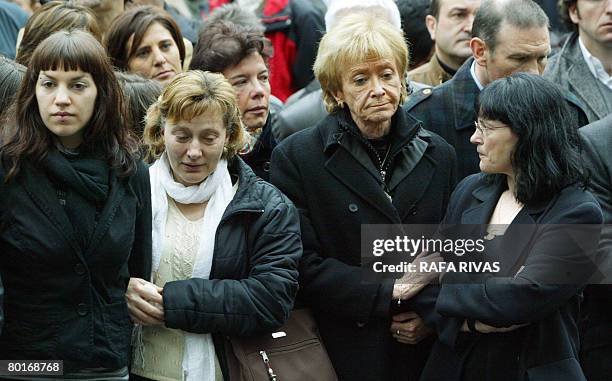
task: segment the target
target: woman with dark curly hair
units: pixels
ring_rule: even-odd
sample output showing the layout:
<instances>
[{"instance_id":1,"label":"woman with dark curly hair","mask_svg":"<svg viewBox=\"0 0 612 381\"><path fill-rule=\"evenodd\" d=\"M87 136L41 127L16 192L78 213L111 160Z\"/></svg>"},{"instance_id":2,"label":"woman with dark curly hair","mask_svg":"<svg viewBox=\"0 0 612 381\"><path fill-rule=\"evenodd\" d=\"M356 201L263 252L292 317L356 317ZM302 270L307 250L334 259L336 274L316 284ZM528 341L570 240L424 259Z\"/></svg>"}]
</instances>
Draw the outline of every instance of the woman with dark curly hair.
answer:
<instances>
[{"instance_id":1,"label":"woman with dark curly hair","mask_svg":"<svg viewBox=\"0 0 612 381\"><path fill-rule=\"evenodd\" d=\"M150 273L151 219L148 171L137 159L138 147L125 124L126 114L121 90L102 47L91 34L81 31L59 31L43 41L34 52L17 97L15 119L3 132L0 149L0 272L5 291L4 306L5 324L0 337L0 358L25 360L54 359L64 361L64 377L80 379L128 380L127 368L132 327L125 299L125 292L130 276L149 278Z\"/></svg>"},{"instance_id":2,"label":"woman with dark curly hair","mask_svg":"<svg viewBox=\"0 0 612 381\"><path fill-rule=\"evenodd\" d=\"M248 133L245 146L239 153L244 161L249 164L256 174L265 180L269 180L270 159L271 153L276 145L276 141L272 131L272 107L275 107L271 97L269 62L272 52L271 44L259 28L251 26L240 26L228 21L220 20L205 26L201 31L199 40L189 69L222 73L232 85L236 93L243 123Z\"/></svg>"}]
</instances>

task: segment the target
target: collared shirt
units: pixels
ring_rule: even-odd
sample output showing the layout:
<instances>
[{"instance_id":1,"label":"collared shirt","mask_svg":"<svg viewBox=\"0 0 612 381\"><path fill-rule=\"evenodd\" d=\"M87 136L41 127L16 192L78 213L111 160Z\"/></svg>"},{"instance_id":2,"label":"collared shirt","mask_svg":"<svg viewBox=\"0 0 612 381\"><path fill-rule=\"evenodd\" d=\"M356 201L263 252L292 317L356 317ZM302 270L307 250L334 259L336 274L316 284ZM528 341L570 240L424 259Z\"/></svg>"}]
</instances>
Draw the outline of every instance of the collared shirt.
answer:
<instances>
[{"instance_id":1,"label":"collared shirt","mask_svg":"<svg viewBox=\"0 0 612 381\"><path fill-rule=\"evenodd\" d=\"M590 71L596 79L600 81L606 86L612 90L612 76L607 73L603 65L599 59L591 54L583 43L580 37L579 40L579 45L583 55L583 57Z\"/></svg>"},{"instance_id":2,"label":"collared shirt","mask_svg":"<svg viewBox=\"0 0 612 381\"><path fill-rule=\"evenodd\" d=\"M480 91L482 91L484 87L479 80L476 74L475 69L476 62L475 59L472 63L470 70L471 75Z\"/></svg>"}]
</instances>

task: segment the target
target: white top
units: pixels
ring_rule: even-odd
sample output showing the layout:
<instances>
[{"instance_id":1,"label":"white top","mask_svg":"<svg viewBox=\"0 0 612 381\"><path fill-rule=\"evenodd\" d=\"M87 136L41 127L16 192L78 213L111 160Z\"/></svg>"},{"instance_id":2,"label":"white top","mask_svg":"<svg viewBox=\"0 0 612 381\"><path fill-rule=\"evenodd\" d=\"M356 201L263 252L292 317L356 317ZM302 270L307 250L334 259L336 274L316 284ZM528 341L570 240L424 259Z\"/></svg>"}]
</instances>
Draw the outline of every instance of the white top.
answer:
<instances>
[{"instance_id":1,"label":"white top","mask_svg":"<svg viewBox=\"0 0 612 381\"><path fill-rule=\"evenodd\" d=\"M612 76L607 73L601 61L596 57L591 54L583 43L579 37L579 45L584 59L586 63L588 68L595 78L602 82L605 86L612 90Z\"/></svg>"},{"instance_id":2,"label":"white top","mask_svg":"<svg viewBox=\"0 0 612 381\"><path fill-rule=\"evenodd\" d=\"M475 69L476 61L475 59L472 63L470 70L472 77L480 91L482 91L484 87L479 80L476 74Z\"/></svg>"}]
</instances>

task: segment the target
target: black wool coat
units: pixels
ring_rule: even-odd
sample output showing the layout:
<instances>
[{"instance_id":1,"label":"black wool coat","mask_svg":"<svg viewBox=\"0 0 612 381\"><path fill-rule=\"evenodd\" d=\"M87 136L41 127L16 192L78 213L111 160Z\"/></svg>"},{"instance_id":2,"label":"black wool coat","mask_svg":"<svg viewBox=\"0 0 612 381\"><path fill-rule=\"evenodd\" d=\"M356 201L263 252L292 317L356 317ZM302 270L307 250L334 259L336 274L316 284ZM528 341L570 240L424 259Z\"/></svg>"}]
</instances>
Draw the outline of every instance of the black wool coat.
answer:
<instances>
[{"instance_id":1,"label":"black wool coat","mask_svg":"<svg viewBox=\"0 0 612 381\"><path fill-rule=\"evenodd\" d=\"M495 347L496 356L487 356L478 351L483 357L473 359L484 371L483 379L512 379L518 381L586 381L578 360L579 341L577 323L582 290L595 270L592 258L583 254L588 246L595 252L603 218L601 210L593 195L577 186L567 186L552 198L524 206L500 238L502 247L512 246L512 256L507 257L502 269L514 269L508 274L473 274L462 272L450 272L444 275L441 286L429 286L407 303L428 322L437 327L438 337L420 381L471 381L461 376L469 354L480 346ZM444 223L477 226L480 230L488 223L499 198L506 188L503 182L488 184L481 173L465 178L453 193ZM464 321L469 319L498 327L526 324L522 328L506 333L458 333ZM567 226L573 224L581 226L581 233L573 238ZM517 362L513 369L515 377L509 378L508 369L503 367L507 361ZM515 339L510 347L504 344L511 335ZM584 231L584 225L591 224L595 228Z\"/></svg>"},{"instance_id":2,"label":"black wool coat","mask_svg":"<svg viewBox=\"0 0 612 381\"><path fill-rule=\"evenodd\" d=\"M111 169L109 194L99 216L91 238L83 249L49 179L42 169L29 165L24 166L19 175L8 184L4 183L5 171L0 165L0 272L5 288L4 304L5 324L0 337L0 359L53 359L64 360L64 372L101 367L114 370L128 365L132 325L125 300L125 293L130 276L149 279L151 270L151 213L149 177L147 168L141 163L134 174L126 178L118 178L115 171Z\"/></svg>"},{"instance_id":3,"label":"black wool coat","mask_svg":"<svg viewBox=\"0 0 612 381\"><path fill-rule=\"evenodd\" d=\"M392 202L383 191L381 175L368 156L363 145L355 136L341 128L342 118L340 113L330 114L315 127L298 132L284 140L272 153L271 179L296 205L300 213L300 217L304 254L300 267L300 297L306 305L314 310L321 334L340 380L380 381L393 379L393 374L399 373L407 380L420 371L416 357L428 355L421 347L396 343L390 334L392 280L368 284L361 281L360 233L362 224L437 224L444 215L449 197L454 185L454 150L438 136L422 129L417 121L400 108L392 119L392 144L389 153L394 168L387 183Z\"/></svg>"}]
</instances>

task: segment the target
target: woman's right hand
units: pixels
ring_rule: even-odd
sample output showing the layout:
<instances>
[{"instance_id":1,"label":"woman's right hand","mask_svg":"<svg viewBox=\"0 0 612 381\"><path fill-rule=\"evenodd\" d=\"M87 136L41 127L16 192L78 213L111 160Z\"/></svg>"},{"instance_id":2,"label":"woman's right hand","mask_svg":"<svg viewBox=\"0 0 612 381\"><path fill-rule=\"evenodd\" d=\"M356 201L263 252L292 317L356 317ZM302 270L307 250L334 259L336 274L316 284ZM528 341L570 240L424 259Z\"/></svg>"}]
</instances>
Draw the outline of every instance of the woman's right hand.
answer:
<instances>
[{"instance_id":1,"label":"woman's right hand","mask_svg":"<svg viewBox=\"0 0 612 381\"><path fill-rule=\"evenodd\" d=\"M442 256L438 253L429 254L426 252L421 252L413 261L412 263L414 271L408 271L401 278L396 280L394 286L392 296L393 299L402 300L406 300L414 296L419 292L428 284L439 277L439 273L435 271L421 271L422 268L431 269L436 268L431 264L442 262Z\"/></svg>"},{"instance_id":2,"label":"woman's right hand","mask_svg":"<svg viewBox=\"0 0 612 381\"><path fill-rule=\"evenodd\" d=\"M129 313L131 318L134 323L144 325L164 325L164 320L163 300L162 293L163 289L145 280L138 278L130 278L126 294L126 299Z\"/></svg>"}]
</instances>

